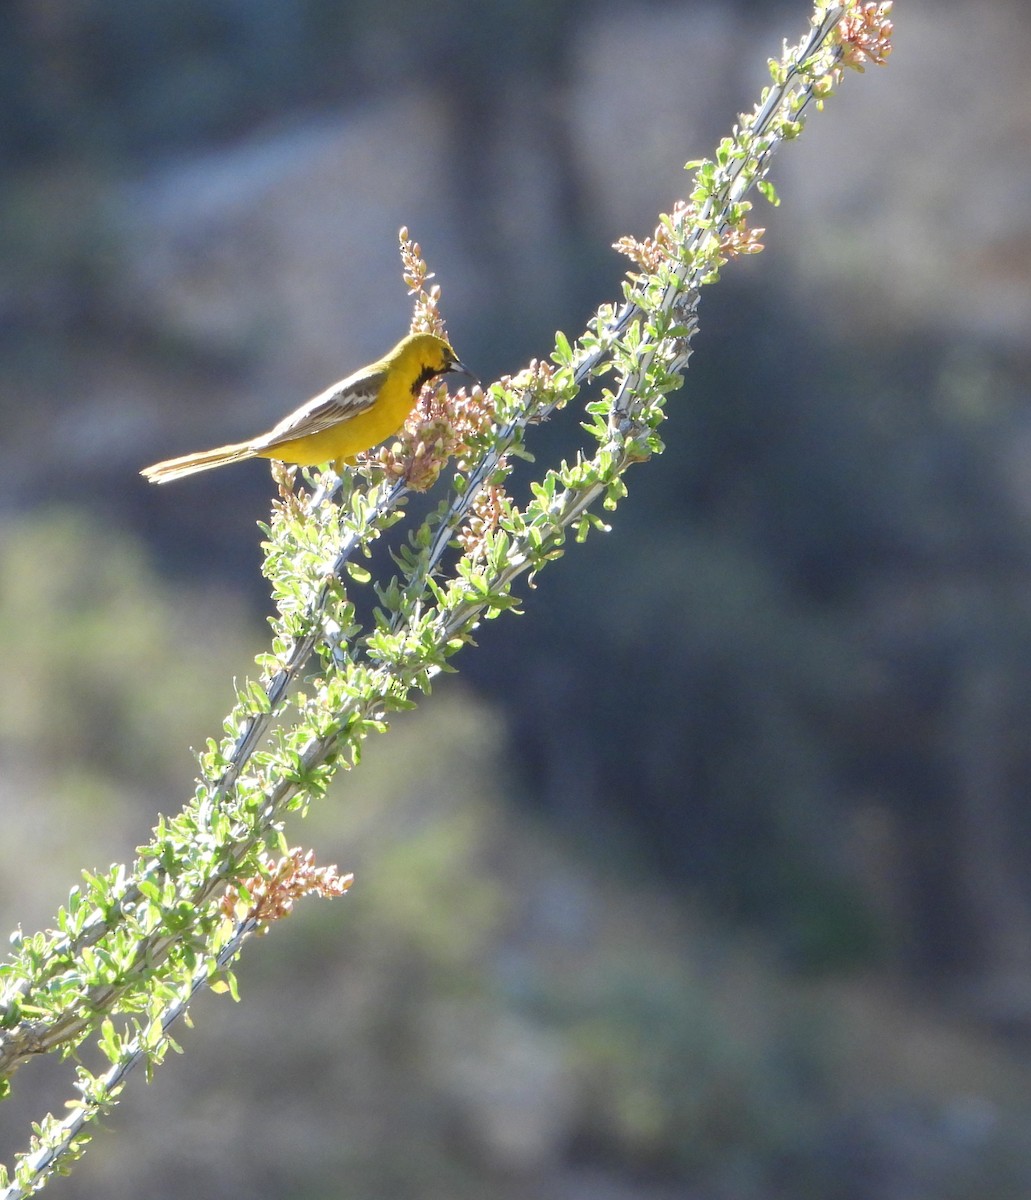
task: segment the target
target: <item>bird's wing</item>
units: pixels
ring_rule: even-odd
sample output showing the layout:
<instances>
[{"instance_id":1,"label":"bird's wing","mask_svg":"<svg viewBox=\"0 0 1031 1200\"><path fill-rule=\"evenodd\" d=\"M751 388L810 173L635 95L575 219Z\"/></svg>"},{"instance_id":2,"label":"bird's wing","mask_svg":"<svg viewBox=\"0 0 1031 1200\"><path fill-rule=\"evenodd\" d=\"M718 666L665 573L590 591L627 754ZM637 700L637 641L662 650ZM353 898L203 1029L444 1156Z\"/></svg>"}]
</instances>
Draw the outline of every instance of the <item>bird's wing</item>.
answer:
<instances>
[{"instance_id":1,"label":"bird's wing","mask_svg":"<svg viewBox=\"0 0 1031 1200\"><path fill-rule=\"evenodd\" d=\"M350 419L372 407L380 392L387 374L386 369L376 369L357 373L335 384L303 405L280 422L270 431L252 442L252 450L269 449L287 442L313 435Z\"/></svg>"}]
</instances>

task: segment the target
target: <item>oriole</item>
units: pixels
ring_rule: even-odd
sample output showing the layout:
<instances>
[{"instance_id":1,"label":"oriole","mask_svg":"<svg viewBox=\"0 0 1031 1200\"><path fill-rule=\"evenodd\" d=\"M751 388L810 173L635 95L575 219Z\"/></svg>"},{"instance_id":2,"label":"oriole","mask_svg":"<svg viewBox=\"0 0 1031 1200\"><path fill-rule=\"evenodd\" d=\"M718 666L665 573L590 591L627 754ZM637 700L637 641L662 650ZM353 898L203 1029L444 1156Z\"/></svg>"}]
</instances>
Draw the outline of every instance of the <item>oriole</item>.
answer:
<instances>
[{"instance_id":1,"label":"oriole","mask_svg":"<svg viewBox=\"0 0 1031 1200\"><path fill-rule=\"evenodd\" d=\"M156 463L140 472L153 483L162 483L191 474L257 456L305 466L354 461L355 456L399 432L425 383L453 370L472 376L445 339L429 333L415 333L403 338L387 355L326 389L278 423L272 430L253 439Z\"/></svg>"}]
</instances>

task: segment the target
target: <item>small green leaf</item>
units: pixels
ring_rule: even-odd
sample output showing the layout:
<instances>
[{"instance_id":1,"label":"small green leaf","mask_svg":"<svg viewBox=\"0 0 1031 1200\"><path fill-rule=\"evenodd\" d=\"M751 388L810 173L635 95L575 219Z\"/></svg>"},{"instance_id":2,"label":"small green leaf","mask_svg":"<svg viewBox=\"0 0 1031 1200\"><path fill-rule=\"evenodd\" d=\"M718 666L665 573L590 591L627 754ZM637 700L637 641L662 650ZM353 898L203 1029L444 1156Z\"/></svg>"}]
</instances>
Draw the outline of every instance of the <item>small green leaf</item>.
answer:
<instances>
[{"instance_id":1,"label":"small green leaf","mask_svg":"<svg viewBox=\"0 0 1031 1200\"><path fill-rule=\"evenodd\" d=\"M357 582L361 584L365 584L369 583L372 577L370 572L359 564L349 560L346 564L346 569L349 576Z\"/></svg>"},{"instance_id":2,"label":"small green leaf","mask_svg":"<svg viewBox=\"0 0 1031 1200\"><path fill-rule=\"evenodd\" d=\"M776 207L780 205L780 200L773 184L768 180L757 180L756 187L763 196L772 206Z\"/></svg>"},{"instance_id":3,"label":"small green leaf","mask_svg":"<svg viewBox=\"0 0 1031 1200\"><path fill-rule=\"evenodd\" d=\"M573 361L573 351L566 335L560 330L555 333L555 343L556 349L552 356L553 361L560 366L570 366Z\"/></svg>"}]
</instances>

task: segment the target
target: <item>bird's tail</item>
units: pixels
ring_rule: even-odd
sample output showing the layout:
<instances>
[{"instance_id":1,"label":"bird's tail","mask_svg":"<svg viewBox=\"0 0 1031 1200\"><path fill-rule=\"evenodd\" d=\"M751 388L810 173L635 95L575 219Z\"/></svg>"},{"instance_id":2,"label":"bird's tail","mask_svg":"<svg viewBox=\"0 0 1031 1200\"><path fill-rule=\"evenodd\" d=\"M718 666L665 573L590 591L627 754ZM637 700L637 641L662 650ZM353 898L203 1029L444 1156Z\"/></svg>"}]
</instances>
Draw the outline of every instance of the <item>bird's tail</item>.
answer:
<instances>
[{"instance_id":1,"label":"bird's tail","mask_svg":"<svg viewBox=\"0 0 1031 1200\"><path fill-rule=\"evenodd\" d=\"M162 484L184 476L254 457L256 453L249 442L227 445L210 450L191 454L157 463L143 469L140 473L152 483Z\"/></svg>"}]
</instances>

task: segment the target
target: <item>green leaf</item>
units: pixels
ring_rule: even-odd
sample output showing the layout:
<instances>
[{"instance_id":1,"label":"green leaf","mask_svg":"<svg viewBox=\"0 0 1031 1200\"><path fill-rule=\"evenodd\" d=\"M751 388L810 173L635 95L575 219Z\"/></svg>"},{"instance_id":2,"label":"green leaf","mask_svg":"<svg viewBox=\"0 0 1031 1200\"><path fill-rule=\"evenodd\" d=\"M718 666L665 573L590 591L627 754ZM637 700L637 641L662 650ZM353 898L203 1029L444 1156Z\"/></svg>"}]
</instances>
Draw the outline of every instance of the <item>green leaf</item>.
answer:
<instances>
[{"instance_id":1,"label":"green leaf","mask_svg":"<svg viewBox=\"0 0 1031 1200\"><path fill-rule=\"evenodd\" d=\"M552 360L560 366L571 366L573 361L573 352L569 341L564 333L560 330L555 333L555 351L552 355Z\"/></svg>"},{"instance_id":2,"label":"green leaf","mask_svg":"<svg viewBox=\"0 0 1031 1200\"><path fill-rule=\"evenodd\" d=\"M762 195L772 206L777 207L780 205L780 200L773 184L768 180L763 179L756 182L756 187Z\"/></svg>"}]
</instances>

